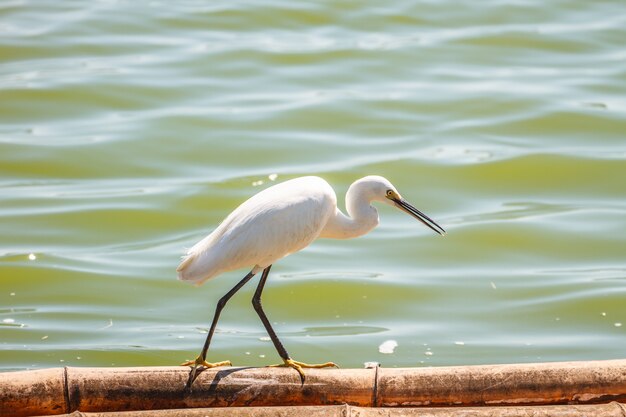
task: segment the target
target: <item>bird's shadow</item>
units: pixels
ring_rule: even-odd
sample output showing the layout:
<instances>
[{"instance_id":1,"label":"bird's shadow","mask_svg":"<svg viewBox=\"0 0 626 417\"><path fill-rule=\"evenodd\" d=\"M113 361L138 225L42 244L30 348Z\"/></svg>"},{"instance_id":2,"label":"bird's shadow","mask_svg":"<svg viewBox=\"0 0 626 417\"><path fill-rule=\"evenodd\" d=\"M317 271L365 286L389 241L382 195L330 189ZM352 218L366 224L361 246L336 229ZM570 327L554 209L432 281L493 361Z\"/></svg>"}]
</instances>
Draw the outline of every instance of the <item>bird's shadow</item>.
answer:
<instances>
[{"instance_id":1,"label":"bird's shadow","mask_svg":"<svg viewBox=\"0 0 626 417\"><path fill-rule=\"evenodd\" d=\"M252 369L256 367L236 367L218 371L211 382L206 394L210 395L215 394L219 383L222 379L236 372L248 369ZM198 378L200 374L210 368L201 367L195 370L191 369L189 375L187 383L185 384L184 391L185 395L188 396L192 394L194 381Z\"/></svg>"}]
</instances>

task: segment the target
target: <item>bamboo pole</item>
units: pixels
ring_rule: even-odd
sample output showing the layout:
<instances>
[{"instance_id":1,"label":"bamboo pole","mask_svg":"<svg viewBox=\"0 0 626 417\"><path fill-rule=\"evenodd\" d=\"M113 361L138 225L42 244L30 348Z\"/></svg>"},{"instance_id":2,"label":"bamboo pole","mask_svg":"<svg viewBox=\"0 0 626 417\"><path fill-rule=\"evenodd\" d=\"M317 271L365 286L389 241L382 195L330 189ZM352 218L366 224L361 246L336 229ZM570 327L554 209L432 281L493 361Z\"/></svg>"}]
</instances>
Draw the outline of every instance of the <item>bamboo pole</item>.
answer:
<instances>
[{"instance_id":1,"label":"bamboo pole","mask_svg":"<svg viewBox=\"0 0 626 417\"><path fill-rule=\"evenodd\" d=\"M65 384L65 370L60 368L0 373L0 416L26 416L44 414L59 414L72 411L66 407Z\"/></svg>"},{"instance_id":2,"label":"bamboo pole","mask_svg":"<svg viewBox=\"0 0 626 417\"><path fill-rule=\"evenodd\" d=\"M456 405L465 406L488 405L528 405L539 404L600 403L626 400L626 360L602 361L493 365L447 367L391 369L380 368L377 378L377 397L376 406L443 406Z\"/></svg>"},{"instance_id":3,"label":"bamboo pole","mask_svg":"<svg viewBox=\"0 0 626 417\"><path fill-rule=\"evenodd\" d=\"M456 417L555 417L624 417L626 413L626 405L614 402L607 404L579 405L496 407L438 408L369 408L346 405L330 406L256 407L210 408L141 411L92 413L75 412L71 414L66 414L60 417L188 417L298 417L302 416L313 417Z\"/></svg>"},{"instance_id":4,"label":"bamboo pole","mask_svg":"<svg viewBox=\"0 0 626 417\"><path fill-rule=\"evenodd\" d=\"M219 368L202 371L190 391L183 389L190 369L183 367L118 368L67 368L0 373L0 416L23 416L70 413L74 411L90 412L179 409L209 407L327 406L343 404L364 407L486 406L491 405L508 406L606 403L612 401L626 402L626 360L575 362L392 369L306 369L306 383L302 386L298 375L292 368Z\"/></svg>"}]
</instances>

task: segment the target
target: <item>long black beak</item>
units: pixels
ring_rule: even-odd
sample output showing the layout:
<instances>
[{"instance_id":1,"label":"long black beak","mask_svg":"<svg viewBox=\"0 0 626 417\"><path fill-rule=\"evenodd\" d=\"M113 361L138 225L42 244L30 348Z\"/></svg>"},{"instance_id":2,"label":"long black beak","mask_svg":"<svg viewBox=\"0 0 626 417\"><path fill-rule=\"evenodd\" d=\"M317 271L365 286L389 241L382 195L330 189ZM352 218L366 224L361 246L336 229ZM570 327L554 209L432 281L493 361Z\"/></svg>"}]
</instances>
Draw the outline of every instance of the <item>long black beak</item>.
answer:
<instances>
[{"instance_id":1,"label":"long black beak","mask_svg":"<svg viewBox=\"0 0 626 417\"><path fill-rule=\"evenodd\" d=\"M396 206L412 216L434 231L442 236L446 234L446 231L433 220L425 214L410 204L404 199L400 198L401 199L395 199L393 200Z\"/></svg>"}]
</instances>

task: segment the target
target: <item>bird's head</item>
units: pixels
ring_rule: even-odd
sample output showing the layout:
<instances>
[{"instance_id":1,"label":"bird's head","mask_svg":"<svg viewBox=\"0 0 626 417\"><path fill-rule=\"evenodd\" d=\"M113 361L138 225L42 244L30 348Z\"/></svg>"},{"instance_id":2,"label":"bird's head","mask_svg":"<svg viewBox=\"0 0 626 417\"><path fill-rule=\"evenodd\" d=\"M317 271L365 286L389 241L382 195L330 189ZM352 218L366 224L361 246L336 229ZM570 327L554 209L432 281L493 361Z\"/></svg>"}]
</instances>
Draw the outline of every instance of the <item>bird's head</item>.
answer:
<instances>
[{"instance_id":1,"label":"bird's head","mask_svg":"<svg viewBox=\"0 0 626 417\"><path fill-rule=\"evenodd\" d=\"M445 230L429 217L413 206L404 199L390 181L383 177L379 176L367 176L358 181L364 189L367 189L367 193L372 201L378 201L395 207L405 212L415 218L434 231L442 236L446 234Z\"/></svg>"}]
</instances>

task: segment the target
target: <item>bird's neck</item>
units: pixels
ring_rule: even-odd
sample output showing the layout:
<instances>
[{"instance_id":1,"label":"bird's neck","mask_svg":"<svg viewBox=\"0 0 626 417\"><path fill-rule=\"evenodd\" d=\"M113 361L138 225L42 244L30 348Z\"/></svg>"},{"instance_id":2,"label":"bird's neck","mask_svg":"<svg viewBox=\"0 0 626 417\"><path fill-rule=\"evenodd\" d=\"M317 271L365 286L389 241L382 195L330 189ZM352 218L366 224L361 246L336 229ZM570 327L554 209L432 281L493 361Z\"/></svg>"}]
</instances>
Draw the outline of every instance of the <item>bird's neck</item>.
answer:
<instances>
[{"instance_id":1,"label":"bird's neck","mask_svg":"<svg viewBox=\"0 0 626 417\"><path fill-rule=\"evenodd\" d=\"M346 195L346 208L349 215L345 215L342 211L337 208L334 214L328 221L320 236L324 238L347 239L357 237L366 234L378 225L379 219L377 210L371 204L371 199L366 195L357 192L351 187Z\"/></svg>"}]
</instances>

